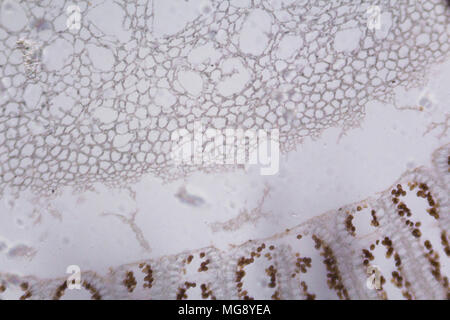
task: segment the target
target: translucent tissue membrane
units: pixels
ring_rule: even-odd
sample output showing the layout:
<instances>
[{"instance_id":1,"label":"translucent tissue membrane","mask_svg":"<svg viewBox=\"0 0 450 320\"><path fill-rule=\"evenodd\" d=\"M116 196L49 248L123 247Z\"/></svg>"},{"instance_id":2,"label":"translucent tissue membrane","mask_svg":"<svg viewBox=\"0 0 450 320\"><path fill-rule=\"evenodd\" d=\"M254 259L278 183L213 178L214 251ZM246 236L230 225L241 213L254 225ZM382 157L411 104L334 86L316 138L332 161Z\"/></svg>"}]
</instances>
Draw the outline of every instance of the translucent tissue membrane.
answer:
<instances>
[{"instance_id":1,"label":"translucent tissue membrane","mask_svg":"<svg viewBox=\"0 0 450 320\"><path fill-rule=\"evenodd\" d=\"M344 134L363 124L369 101L396 104L396 89L421 89L426 85L431 67L445 63L449 56L449 10L447 1L302 1L201 1L189 7L185 1L76 1L77 10L69 10L71 1L6 1L2 2L0 12L0 189L12 204L28 191L43 201L56 199L70 186L75 194L93 190L97 184L127 190L147 174L168 183L199 174L232 173L243 166L227 164L174 163L171 156L173 131L183 129L194 135L194 123L220 130L225 128L279 130L281 154L288 155L310 138L319 138L328 128L341 128ZM448 135L448 100L442 122L430 122L430 130L443 129L430 165L409 169L387 190L365 200L318 215L272 236L223 249L212 246L111 267L107 274L82 270L82 290L68 290L66 279L21 275L0 265L0 297L6 299L112 298L155 299L195 298L214 299L366 299L449 299L450 247L449 186L450 151ZM367 12L372 4L381 8L380 28L369 28ZM18 245L8 249L8 257L23 256L33 259L33 246ZM366 282L374 265L380 269L380 290L370 289ZM182 190L176 195L180 200L196 207L204 201ZM150 248L132 217L128 222L142 248ZM436 103L423 97L421 106L403 108L433 113ZM0 239L0 253L9 245ZM29 210L35 213L40 204L35 202ZM216 225L215 229L226 229L229 225Z\"/></svg>"}]
</instances>

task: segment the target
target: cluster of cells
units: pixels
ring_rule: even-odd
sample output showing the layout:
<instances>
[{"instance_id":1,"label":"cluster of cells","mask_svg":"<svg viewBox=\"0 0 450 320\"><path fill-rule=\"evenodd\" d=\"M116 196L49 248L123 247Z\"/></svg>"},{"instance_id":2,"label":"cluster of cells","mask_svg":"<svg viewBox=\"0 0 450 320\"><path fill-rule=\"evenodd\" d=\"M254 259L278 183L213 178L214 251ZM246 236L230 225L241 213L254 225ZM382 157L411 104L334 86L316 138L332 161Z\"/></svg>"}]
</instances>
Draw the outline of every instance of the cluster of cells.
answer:
<instances>
[{"instance_id":1,"label":"cluster of cells","mask_svg":"<svg viewBox=\"0 0 450 320\"><path fill-rule=\"evenodd\" d=\"M448 6L444 0L416 1L293 1L213 1L194 19L177 32L159 37L153 31L154 13L151 0L136 0L124 2L77 1L82 21L78 30L66 26L68 1L8 1L2 3L1 17L16 15L16 20L1 19L0 29L0 185L19 190L29 188L44 194L56 193L61 186L87 187L96 181L116 185L134 181L148 172L164 179L178 178L195 171L214 171L237 167L232 164L215 164L207 166L189 163L175 164L171 156L173 132L182 128L193 134L193 123L199 120L206 129L280 130L280 150L286 153L309 136L318 136L324 129L337 126L348 129L358 125L364 116L366 103L372 99L391 101L396 86L420 86L430 65L446 61L449 50ZM94 13L121 11L117 25L122 32L108 33ZM370 5L379 5L381 26L378 30L368 27L367 9ZM199 147L206 150L208 142Z\"/></svg>"},{"instance_id":2,"label":"cluster of cells","mask_svg":"<svg viewBox=\"0 0 450 320\"><path fill-rule=\"evenodd\" d=\"M155 17L151 1L137 0L124 3L77 2L83 19L77 31L66 27L68 1L59 3L49 1L3 1L0 11L0 189L7 186L20 190L31 188L39 193L53 194L62 186L86 187L95 182L115 184L132 181L149 172L165 179L176 178L197 170L223 170L226 165L205 168L190 164L173 164L170 153L172 148L171 133L180 128L193 133L193 123L200 120L204 126L216 129L280 130L280 150L287 153L308 136L317 136L328 127L350 128L358 125L365 115L365 104L373 98L392 103L394 88L420 86L430 65L446 61L449 49L449 10L446 1L305 1L211 1L210 7L176 33L162 37L153 35L152 21ZM449 298L449 217L450 153L448 146L436 151L433 170L420 168L407 173L391 188L376 199L346 206L266 239L250 241L227 252L211 247L112 268L108 275L82 272L82 292L93 299L112 298L225 299L403 298L408 299ZM64 278L46 280L0 273L0 297L61 299L73 295ZM106 34L90 15L109 6L120 9L123 17L117 22L127 36ZM373 4L381 8L381 29L370 29L367 24L367 8ZM367 269L378 265L381 288L367 288ZM19 17L13 23L4 17L12 13ZM422 232L423 228L431 228L432 232Z\"/></svg>"},{"instance_id":3,"label":"cluster of cells","mask_svg":"<svg viewBox=\"0 0 450 320\"><path fill-rule=\"evenodd\" d=\"M405 172L395 184L380 194L378 198L371 198L330 211L268 238L248 241L241 245L224 250L209 247L113 267L107 274L100 274L89 271L82 272L81 277L82 290L68 290L67 280L63 278L51 279L39 279L35 277L0 273L0 298L43 299L70 299L77 297L96 299L285 299L450 299L449 271L450 255L449 237L450 217L450 206L448 184L450 165L450 145L435 150L432 168L421 167ZM368 285L372 277L377 277L379 287ZM427 196L423 197L421 192L426 191Z\"/></svg>"}]
</instances>

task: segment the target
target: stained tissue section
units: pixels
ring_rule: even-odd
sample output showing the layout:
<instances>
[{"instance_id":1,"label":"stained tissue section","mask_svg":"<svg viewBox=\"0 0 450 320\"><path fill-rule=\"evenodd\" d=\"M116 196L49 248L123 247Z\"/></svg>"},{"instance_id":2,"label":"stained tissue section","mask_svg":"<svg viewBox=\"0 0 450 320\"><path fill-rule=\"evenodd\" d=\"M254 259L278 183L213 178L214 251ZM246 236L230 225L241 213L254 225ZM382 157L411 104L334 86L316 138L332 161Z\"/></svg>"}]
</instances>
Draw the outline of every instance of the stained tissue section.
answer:
<instances>
[{"instance_id":1,"label":"stained tissue section","mask_svg":"<svg viewBox=\"0 0 450 320\"><path fill-rule=\"evenodd\" d=\"M299 1L283 4L270 1L253 1L248 4L231 1L212 1L210 6L198 8L202 13L178 31L162 37L156 37L154 31L155 14L150 1L129 1L125 4L78 1L81 17L79 30L66 29L66 4L5 1L1 8L2 15L16 14L17 19L3 19L0 28L0 184L19 189L30 187L38 192L52 194L65 184L84 188L97 181L113 184L129 182L148 172L166 179L173 179L197 170L221 170L228 166L219 164L209 168L193 164L173 165L170 155L172 131L181 128L193 133L193 122L202 121L204 127L219 129L228 128L280 130L280 147L283 152L290 150L305 137L319 135L325 128L339 126L347 129L358 124L364 116L364 105L371 99L390 101L394 87L420 85L428 65L444 61L449 51L446 2L442 0L411 3L407 1L372 1L381 7L382 29L368 30L366 11L372 0L362 4L343 1ZM116 21L113 27L103 19L93 19L98 12L110 12Z\"/></svg>"},{"instance_id":2,"label":"stained tissue section","mask_svg":"<svg viewBox=\"0 0 450 320\"><path fill-rule=\"evenodd\" d=\"M101 275L88 271L82 273L82 282L86 295L94 299L126 298L139 299L353 299L450 299L449 275L450 263L449 231L450 223L448 213L450 208L448 184L442 184L448 177L447 159L450 153L449 145L435 151L433 160L434 168L418 168L404 173L395 184L374 198L363 200L323 214L266 239L252 240L225 251L210 247L110 268L109 274ZM47 299L71 298L74 291L68 290L64 279L42 280L31 277L20 277L12 274L0 273L0 298ZM366 283L375 270L381 287L372 288Z\"/></svg>"},{"instance_id":3,"label":"stained tissue section","mask_svg":"<svg viewBox=\"0 0 450 320\"><path fill-rule=\"evenodd\" d=\"M202 7L202 14L184 27L164 37L156 37L153 23L155 19L151 1L129 1L125 4L79 1L82 20L79 30L67 30L65 4L4 1L1 7L0 42L0 187L27 188L46 194L56 193L61 186L70 185L85 188L98 180L110 184L127 183L149 172L166 179L176 178L197 170L223 170L225 165L208 168L185 164L174 166L170 159L171 133L180 128L193 132L193 122L201 120L205 128L280 129L281 151L287 152L308 136L318 136L325 128L338 126L347 129L358 124L364 116L364 105L371 99L392 101L394 87L421 85L429 65L444 61L448 56L448 8L443 0L410 3L406 0L374 2L382 9L382 29L368 30L366 11L372 0L360 5L341 1L297 1L282 5L269 1L252 1L249 5L232 1L212 1L210 7ZM107 276L88 271L82 273L82 291L88 298L187 299L349 299L362 298L397 299L449 298L449 150L445 145L434 153L432 169L420 168L407 172L391 188L371 199L342 207L268 238L250 241L225 252L213 247L112 267ZM0 298L61 299L73 297L64 278L46 280L0 272ZM97 11L107 10L121 23L110 35L106 21L89 18ZM204 200L181 189L176 196L185 203L200 207ZM366 282L372 267L379 268L381 289L369 289ZM8 251L9 256L34 254L26 247L18 246ZM253 220L252 212L242 218Z\"/></svg>"}]
</instances>

